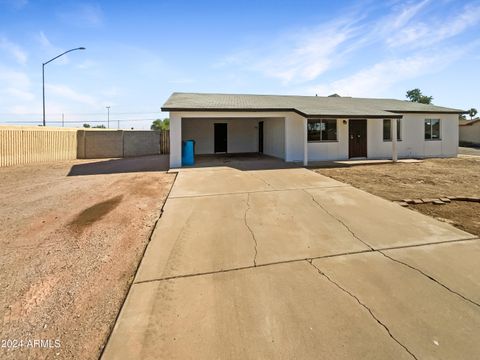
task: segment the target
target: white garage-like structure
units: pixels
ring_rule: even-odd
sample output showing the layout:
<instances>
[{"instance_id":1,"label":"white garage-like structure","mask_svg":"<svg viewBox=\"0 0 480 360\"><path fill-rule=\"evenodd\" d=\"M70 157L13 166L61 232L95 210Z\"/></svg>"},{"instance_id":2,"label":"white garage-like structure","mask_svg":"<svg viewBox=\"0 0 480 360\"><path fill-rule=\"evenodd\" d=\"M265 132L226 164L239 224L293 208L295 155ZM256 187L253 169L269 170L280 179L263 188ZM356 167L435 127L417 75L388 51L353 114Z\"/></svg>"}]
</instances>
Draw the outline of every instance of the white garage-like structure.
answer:
<instances>
[{"instance_id":1,"label":"white garage-like structure","mask_svg":"<svg viewBox=\"0 0 480 360\"><path fill-rule=\"evenodd\" d=\"M221 94L187 93L173 93L163 106L162 111L170 112L170 167L182 167L182 140L195 140L195 155L260 153L282 159L288 162L301 162L305 165L312 161L341 160L360 158L369 159L441 157L456 157L458 149L458 116L463 110L392 99L379 99L339 97Z\"/></svg>"}]
</instances>

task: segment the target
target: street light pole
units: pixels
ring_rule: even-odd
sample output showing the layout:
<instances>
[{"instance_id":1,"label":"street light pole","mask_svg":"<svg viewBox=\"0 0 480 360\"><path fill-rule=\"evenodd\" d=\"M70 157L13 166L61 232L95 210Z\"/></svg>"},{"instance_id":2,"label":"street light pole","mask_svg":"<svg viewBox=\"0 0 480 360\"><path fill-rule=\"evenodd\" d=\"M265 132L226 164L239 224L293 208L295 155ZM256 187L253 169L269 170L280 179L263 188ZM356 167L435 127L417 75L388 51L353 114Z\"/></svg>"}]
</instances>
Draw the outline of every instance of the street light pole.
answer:
<instances>
[{"instance_id":1,"label":"street light pole","mask_svg":"<svg viewBox=\"0 0 480 360\"><path fill-rule=\"evenodd\" d=\"M85 47L80 47L78 48L71 49L67 51L66 51L42 64L42 85L43 105L43 126L46 126L45 113L45 80L44 71L45 65L46 65L56 59L70 52L78 50L85 50Z\"/></svg>"},{"instance_id":2,"label":"street light pole","mask_svg":"<svg viewBox=\"0 0 480 360\"><path fill-rule=\"evenodd\" d=\"M109 128L109 123L110 117L109 113L110 115L110 106L106 106L107 112L107 128Z\"/></svg>"},{"instance_id":3,"label":"street light pole","mask_svg":"<svg viewBox=\"0 0 480 360\"><path fill-rule=\"evenodd\" d=\"M43 124L44 128L46 126L45 113L45 86L44 75L44 71L45 63L42 63L42 87L43 105Z\"/></svg>"}]
</instances>

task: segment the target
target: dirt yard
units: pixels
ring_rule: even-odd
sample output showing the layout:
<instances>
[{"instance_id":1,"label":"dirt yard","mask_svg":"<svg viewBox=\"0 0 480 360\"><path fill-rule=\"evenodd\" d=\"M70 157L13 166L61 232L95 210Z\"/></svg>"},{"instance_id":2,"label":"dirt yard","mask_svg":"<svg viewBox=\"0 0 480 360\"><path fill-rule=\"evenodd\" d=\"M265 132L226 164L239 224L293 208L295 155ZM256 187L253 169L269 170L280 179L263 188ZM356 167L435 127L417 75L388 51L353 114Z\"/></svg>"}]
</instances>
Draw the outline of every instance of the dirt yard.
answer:
<instances>
[{"instance_id":1,"label":"dirt yard","mask_svg":"<svg viewBox=\"0 0 480 360\"><path fill-rule=\"evenodd\" d=\"M389 200L399 200L409 198L437 198L445 196L480 196L480 157L471 156L447 159L430 159L417 163L407 163L368 165L336 168L328 168L314 169L319 173L350 184L356 187ZM451 223L461 229L476 235L480 235L480 203L474 203L454 201L452 203L444 205L423 204L419 205L410 205L409 208Z\"/></svg>"},{"instance_id":2,"label":"dirt yard","mask_svg":"<svg viewBox=\"0 0 480 360\"><path fill-rule=\"evenodd\" d=\"M166 160L162 157L144 157L132 159L98 161L84 160L4 168L0 168L0 308L2 320L0 359L32 358L93 359L100 355L128 290L154 225L160 215L162 206L174 180L174 175L164 173ZM27 348L28 341L51 340L48 348ZM19 348L8 350L15 342Z\"/></svg>"}]
</instances>

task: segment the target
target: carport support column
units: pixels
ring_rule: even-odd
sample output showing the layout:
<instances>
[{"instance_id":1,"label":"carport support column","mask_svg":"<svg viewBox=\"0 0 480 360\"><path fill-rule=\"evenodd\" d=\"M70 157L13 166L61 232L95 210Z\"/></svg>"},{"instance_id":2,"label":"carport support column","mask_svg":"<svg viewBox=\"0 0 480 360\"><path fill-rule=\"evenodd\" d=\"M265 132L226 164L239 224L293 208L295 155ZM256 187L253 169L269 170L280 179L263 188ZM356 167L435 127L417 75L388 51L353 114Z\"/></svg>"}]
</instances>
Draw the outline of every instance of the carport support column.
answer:
<instances>
[{"instance_id":1,"label":"carport support column","mask_svg":"<svg viewBox=\"0 0 480 360\"><path fill-rule=\"evenodd\" d=\"M169 125L170 131L170 167L173 168L182 166L182 118L178 114L170 113L170 127Z\"/></svg>"},{"instance_id":2,"label":"carport support column","mask_svg":"<svg viewBox=\"0 0 480 360\"><path fill-rule=\"evenodd\" d=\"M396 119L391 119L391 130L392 128L391 134L392 140L391 138L392 148L392 160L393 162L397 162L398 158L397 143L397 135L398 131L397 126L398 119L394 118Z\"/></svg>"},{"instance_id":3,"label":"carport support column","mask_svg":"<svg viewBox=\"0 0 480 360\"><path fill-rule=\"evenodd\" d=\"M304 148L303 165L306 166L308 165L308 121L305 117L303 120L304 132Z\"/></svg>"}]
</instances>

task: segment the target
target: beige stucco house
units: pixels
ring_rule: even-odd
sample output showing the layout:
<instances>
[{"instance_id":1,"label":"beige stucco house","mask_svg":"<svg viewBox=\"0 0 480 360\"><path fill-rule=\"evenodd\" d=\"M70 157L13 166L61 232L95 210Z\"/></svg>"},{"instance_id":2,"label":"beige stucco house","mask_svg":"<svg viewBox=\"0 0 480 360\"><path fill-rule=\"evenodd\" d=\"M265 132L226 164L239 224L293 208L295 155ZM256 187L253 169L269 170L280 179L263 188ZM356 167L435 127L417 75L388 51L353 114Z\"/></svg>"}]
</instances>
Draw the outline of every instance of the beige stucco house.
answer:
<instances>
[{"instance_id":1,"label":"beige stucco house","mask_svg":"<svg viewBox=\"0 0 480 360\"><path fill-rule=\"evenodd\" d=\"M235 153L261 153L283 159L288 162L301 162L306 165L310 162L326 160L342 160L356 158L377 159L396 158L452 157L457 155L458 145L458 116L463 110L399 100L343 97L258 95L187 93L173 93L163 106L162 111L170 112L170 167L182 166L182 140L193 139L196 143L196 154Z\"/></svg>"}]
</instances>

